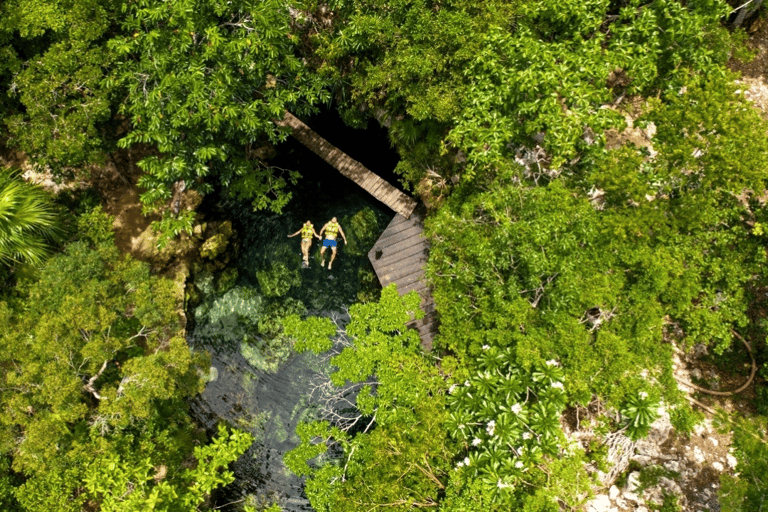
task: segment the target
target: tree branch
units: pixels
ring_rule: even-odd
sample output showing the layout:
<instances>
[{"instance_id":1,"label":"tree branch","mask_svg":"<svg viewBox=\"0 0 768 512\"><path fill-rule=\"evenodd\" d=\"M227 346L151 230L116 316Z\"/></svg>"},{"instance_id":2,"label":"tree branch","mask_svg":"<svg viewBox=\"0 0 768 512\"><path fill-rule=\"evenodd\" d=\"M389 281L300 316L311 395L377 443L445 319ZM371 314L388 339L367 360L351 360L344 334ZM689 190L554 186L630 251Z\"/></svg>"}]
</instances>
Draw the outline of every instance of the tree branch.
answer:
<instances>
[{"instance_id":1,"label":"tree branch","mask_svg":"<svg viewBox=\"0 0 768 512\"><path fill-rule=\"evenodd\" d=\"M99 394L94 388L93 386L96 380L100 377L107 367L109 360L105 360L102 366L98 372L90 378L88 382L83 386L84 391L91 392L97 400L101 400L103 398Z\"/></svg>"}]
</instances>

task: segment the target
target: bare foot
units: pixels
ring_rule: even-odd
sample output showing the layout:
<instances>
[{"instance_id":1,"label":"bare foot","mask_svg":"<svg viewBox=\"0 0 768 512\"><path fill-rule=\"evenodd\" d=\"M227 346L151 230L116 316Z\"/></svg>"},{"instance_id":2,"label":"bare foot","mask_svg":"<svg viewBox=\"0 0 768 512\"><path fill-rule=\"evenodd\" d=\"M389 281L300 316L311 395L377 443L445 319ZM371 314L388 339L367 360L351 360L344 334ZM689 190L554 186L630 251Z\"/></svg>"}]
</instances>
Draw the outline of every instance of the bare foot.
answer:
<instances>
[{"instance_id":1,"label":"bare foot","mask_svg":"<svg viewBox=\"0 0 768 512\"><path fill-rule=\"evenodd\" d=\"M332 266L332 263L330 262L329 261L328 270L331 270Z\"/></svg>"},{"instance_id":2,"label":"bare foot","mask_svg":"<svg viewBox=\"0 0 768 512\"><path fill-rule=\"evenodd\" d=\"M323 259L321 262L321 266L324 267L325 265L325 263Z\"/></svg>"}]
</instances>

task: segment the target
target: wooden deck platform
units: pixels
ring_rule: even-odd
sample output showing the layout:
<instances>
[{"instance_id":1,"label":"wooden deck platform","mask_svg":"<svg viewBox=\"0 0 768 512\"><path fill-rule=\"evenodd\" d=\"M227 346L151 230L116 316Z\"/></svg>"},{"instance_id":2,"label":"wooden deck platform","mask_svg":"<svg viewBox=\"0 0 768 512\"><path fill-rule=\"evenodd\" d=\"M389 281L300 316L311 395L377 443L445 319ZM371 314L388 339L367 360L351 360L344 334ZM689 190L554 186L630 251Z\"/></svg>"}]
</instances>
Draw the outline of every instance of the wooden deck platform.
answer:
<instances>
[{"instance_id":1,"label":"wooden deck platform","mask_svg":"<svg viewBox=\"0 0 768 512\"><path fill-rule=\"evenodd\" d=\"M423 221L424 209L423 205L408 218L398 214L389 224L368 254L370 260L383 287L396 282L400 295L415 290L421 297L421 307L425 314L423 319L411 322L409 326L418 330L424 349L431 350L433 337L438 328L438 324L433 300L425 278L424 266L427 262L429 251L429 242L423 235Z\"/></svg>"},{"instance_id":2,"label":"wooden deck platform","mask_svg":"<svg viewBox=\"0 0 768 512\"><path fill-rule=\"evenodd\" d=\"M415 200L398 189L347 155L331 144L290 113L286 112L282 121L277 122L278 125L290 127L293 136L311 150L347 177L355 182L372 195L396 212L406 220L410 217L417 204Z\"/></svg>"}]
</instances>

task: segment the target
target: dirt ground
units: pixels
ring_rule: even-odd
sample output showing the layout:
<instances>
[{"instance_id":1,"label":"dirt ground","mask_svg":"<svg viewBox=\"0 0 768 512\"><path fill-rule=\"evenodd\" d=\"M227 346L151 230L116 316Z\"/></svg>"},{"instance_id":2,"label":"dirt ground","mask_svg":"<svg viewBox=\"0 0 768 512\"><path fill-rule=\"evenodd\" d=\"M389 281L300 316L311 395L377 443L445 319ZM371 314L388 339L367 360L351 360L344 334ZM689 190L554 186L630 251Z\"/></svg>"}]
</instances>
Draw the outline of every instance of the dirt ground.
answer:
<instances>
[{"instance_id":1,"label":"dirt ground","mask_svg":"<svg viewBox=\"0 0 768 512\"><path fill-rule=\"evenodd\" d=\"M728 65L732 70L740 72L742 76L740 82L745 85L744 93L747 98L753 101L758 108L762 111L764 116L768 119L768 83L765 76L768 71L768 18L758 18L746 29L749 34L749 46L756 54L755 58L748 62L741 62L732 58Z\"/></svg>"}]
</instances>

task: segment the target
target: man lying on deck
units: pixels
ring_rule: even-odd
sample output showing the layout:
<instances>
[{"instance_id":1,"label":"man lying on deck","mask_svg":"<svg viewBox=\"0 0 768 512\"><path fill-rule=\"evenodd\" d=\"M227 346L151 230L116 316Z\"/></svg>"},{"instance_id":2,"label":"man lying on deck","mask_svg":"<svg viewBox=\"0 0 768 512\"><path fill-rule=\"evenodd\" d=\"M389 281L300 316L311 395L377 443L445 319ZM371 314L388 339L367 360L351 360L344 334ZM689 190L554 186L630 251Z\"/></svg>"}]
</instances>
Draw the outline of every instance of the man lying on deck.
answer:
<instances>
[{"instance_id":1,"label":"man lying on deck","mask_svg":"<svg viewBox=\"0 0 768 512\"><path fill-rule=\"evenodd\" d=\"M337 245L336 236L340 233L346 245L347 241L345 235L341 227L338 223L336 217L334 217L324 225L320 232L321 237L325 232L325 239L323 242L323 246L320 253L321 257L321 266L325 266L324 254L327 247L331 248L332 252L328 266L328 270L331 270L333 262L337 253Z\"/></svg>"}]
</instances>

